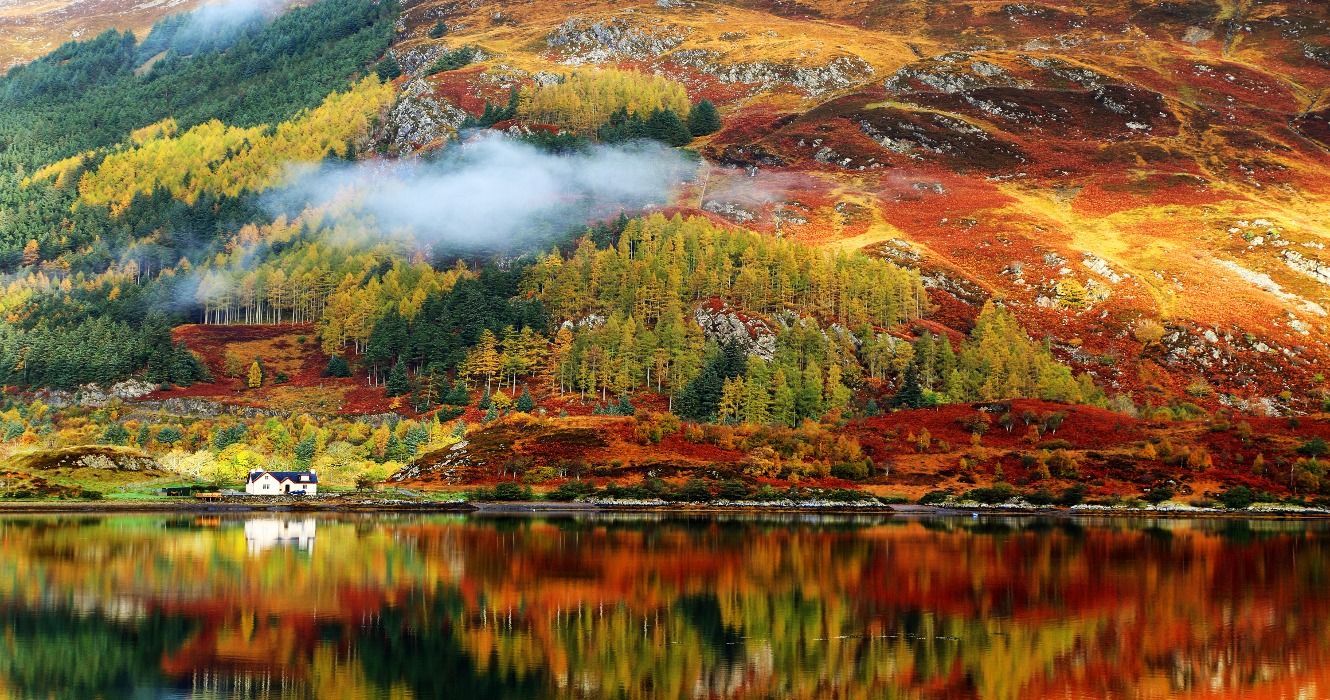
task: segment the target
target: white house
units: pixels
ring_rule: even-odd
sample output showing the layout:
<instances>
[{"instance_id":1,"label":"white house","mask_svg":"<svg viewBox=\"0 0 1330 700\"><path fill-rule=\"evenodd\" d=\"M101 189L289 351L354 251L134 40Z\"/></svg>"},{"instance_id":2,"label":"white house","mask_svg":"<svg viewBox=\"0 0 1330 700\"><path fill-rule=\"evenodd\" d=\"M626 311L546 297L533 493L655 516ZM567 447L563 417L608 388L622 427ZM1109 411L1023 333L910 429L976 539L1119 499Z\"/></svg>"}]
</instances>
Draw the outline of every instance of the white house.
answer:
<instances>
[{"instance_id":1,"label":"white house","mask_svg":"<svg viewBox=\"0 0 1330 700\"><path fill-rule=\"evenodd\" d=\"M281 472L261 470L250 471L245 490L248 495L278 495L291 494L316 495L318 486L318 476L314 470L299 472Z\"/></svg>"}]
</instances>

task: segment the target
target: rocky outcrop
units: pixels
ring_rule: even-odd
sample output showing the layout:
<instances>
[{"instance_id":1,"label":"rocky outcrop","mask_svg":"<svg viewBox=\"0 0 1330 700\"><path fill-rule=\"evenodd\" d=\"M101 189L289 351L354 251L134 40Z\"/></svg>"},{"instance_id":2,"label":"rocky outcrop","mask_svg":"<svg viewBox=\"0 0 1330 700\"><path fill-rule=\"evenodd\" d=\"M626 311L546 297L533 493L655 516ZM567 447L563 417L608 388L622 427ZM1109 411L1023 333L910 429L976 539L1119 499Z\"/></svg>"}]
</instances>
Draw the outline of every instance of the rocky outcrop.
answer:
<instances>
[{"instance_id":1,"label":"rocky outcrop","mask_svg":"<svg viewBox=\"0 0 1330 700\"><path fill-rule=\"evenodd\" d=\"M82 385L75 390L51 390L37 393L37 397L49 406L60 408L71 406L102 407L116 401L132 401L147 395L156 390L156 386L147 382L135 379L128 379L112 385L105 389L95 384Z\"/></svg>"},{"instance_id":2,"label":"rocky outcrop","mask_svg":"<svg viewBox=\"0 0 1330 700\"><path fill-rule=\"evenodd\" d=\"M776 348L776 332L765 320L736 311L722 300L710 300L698 306L694 311L694 319L708 339L724 345L729 344L740 346L747 354L769 361L774 359Z\"/></svg>"},{"instance_id":3,"label":"rocky outcrop","mask_svg":"<svg viewBox=\"0 0 1330 700\"><path fill-rule=\"evenodd\" d=\"M688 35L686 29L670 25L649 26L621 17L602 20L584 18L570 18L546 37L547 46L561 55L563 62L570 64L593 64L627 59L646 60L660 57L678 47Z\"/></svg>"},{"instance_id":4,"label":"rocky outcrop","mask_svg":"<svg viewBox=\"0 0 1330 700\"><path fill-rule=\"evenodd\" d=\"M1324 285L1330 286L1330 265L1292 250L1286 250L1281 252L1281 257L1288 267Z\"/></svg>"},{"instance_id":5,"label":"rocky outcrop","mask_svg":"<svg viewBox=\"0 0 1330 700\"><path fill-rule=\"evenodd\" d=\"M425 458L407 465L389 477L387 482L396 483L417 479L426 474L434 475L442 483L451 484L462 483L465 479L460 475L461 468L477 466L468 450L468 442L462 441L443 449L425 456Z\"/></svg>"},{"instance_id":6,"label":"rocky outcrop","mask_svg":"<svg viewBox=\"0 0 1330 700\"><path fill-rule=\"evenodd\" d=\"M784 86L792 87L809 96L816 97L857 86L874 77L874 68L858 56L840 56L823 65L807 66L765 61L729 63L717 52L701 49L687 49L678 51L671 55L671 60L677 64L712 76L722 82L753 85L766 91Z\"/></svg>"},{"instance_id":7,"label":"rocky outcrop","mask_svg":"<svg viewBox=\"0 0 1330 700\"><path fill-rule=\"evenodd\" d=\"M446 100L435 95L432 84L422 78L412 78L404 85L397 100L388 112L375 135L375 142L391 153L401 156L406 155L427 146L453 138L467 117L467 113Z\"/></svg>"}]
</instances>

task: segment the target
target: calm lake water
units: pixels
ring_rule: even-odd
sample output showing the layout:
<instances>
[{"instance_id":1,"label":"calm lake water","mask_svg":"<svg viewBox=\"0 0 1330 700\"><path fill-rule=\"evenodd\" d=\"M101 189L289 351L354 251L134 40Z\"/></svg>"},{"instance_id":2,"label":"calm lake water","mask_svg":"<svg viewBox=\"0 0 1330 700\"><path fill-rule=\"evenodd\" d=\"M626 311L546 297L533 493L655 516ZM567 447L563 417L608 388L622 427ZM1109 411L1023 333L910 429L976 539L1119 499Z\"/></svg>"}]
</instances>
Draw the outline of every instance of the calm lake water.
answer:
<instances>
[{"instance_id":1,"label":"calm lake water","mask_svg":"<svg viewBox=\"0 0 1330 700\"><path fill-rule=\"evenodd\" d=\"M1330 533L1322 523L1254 521L1077 521L791 517L676 518L643 516L556 518L433 516L312 518L280 517L46 517L0 518L0 698L465 698L1004 698L1330 697Z\"/></svg>"}]
</instances>

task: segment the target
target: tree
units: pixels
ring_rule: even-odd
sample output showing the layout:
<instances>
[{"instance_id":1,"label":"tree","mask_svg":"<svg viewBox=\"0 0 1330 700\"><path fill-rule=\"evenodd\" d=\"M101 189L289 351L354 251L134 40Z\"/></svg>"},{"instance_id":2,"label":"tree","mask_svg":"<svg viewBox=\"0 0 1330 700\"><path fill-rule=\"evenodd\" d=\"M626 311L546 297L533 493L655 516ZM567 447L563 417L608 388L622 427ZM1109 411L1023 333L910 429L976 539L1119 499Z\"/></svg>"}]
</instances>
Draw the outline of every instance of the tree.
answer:
<instances>
[{"instance_id":1,"label":"tree","mask_svg":"<svg viewBox=\"0 0 1330 700\"><path fill-rule=\"evenodd\" d=\"M296 446L294 450L296 460L299 465L307 468L313 461L316 455L317 445L317 440L316 435L310 434L300 441Z\"/></svg>"},{"instance_id":2,"label":"tree","mask_svg":"<svg viewBox=\"0 0 1330 700\"><path fill-rule=\"evenodd\" d=\"M107 444L116 445L125 445L128 441L130 436L128 431L121 423L112 423L105 428L102 437L102 441Z\"/></svg>"},{"instance_id":3,"label":"tree","mask_svg":"<svg viewBox=\"0 0 1330 700\"><path fill-rule=\"evenodd\" d=\"M669 108L657 110L645 122L645 133L650 138L675 147L685 146L692 141L692 134L676 112Z\"/></svg>"},{"instance_id":4,"label":"tree","mask_svg":"<svg viewBox=\"0 0 1330 700\"><path fill-rule=\"evenodd\" d=\"M350 365L344 357L340 355L331 355L322 376L331 377L343 378L352 376Z\"/></svg>"},{"instance_id":5,"label":"tree","mask_svg":"<svg viewBox=\"0 0 1330 700\"><path fill-rule=\"evenodd\" d=\"M447 33L448 29L446 25L442 19L440 19L432 26L428 33L428 36L433 39L438 39L442 37Z\"/></svg>"},{"instance_id":6,"label":"tree","mask_svg":"<svg viewBox=\"0 0 1330 700\"><path fill-rule=\"evenodd\" d=\"M402 70L398 62L390 52L376 67L376 73L380 80L387 82L393 80L402 75Z\"/></svg>"},{"instance_id":7,"label":"tree","mask_svg":"<svg viewBox=\"0 0 1330 700\"><path fill-rule=\"evenodd\" d=\"M925 401L920 371L917 363L911 363L907 369L901 387L897 392L894 398L894 404L899 407L908 408L918 408L924 405Z\"/></svg>"},{"instance_id":8,"label":"tree","mask_svg":"<svg viewBox=\"0 0 1330 700\"><path fill-rule=\"evenodd\" d=\"M714 133L720 129L722 125L720 115L712 102L704 99L692 107L689 113L687 126L691 134L695 137L705 136Z\"/></svg>"},{"instance_id":9,"label":"tree","mask_svg":"<svg viewBox=\"0 0 1330 700\"><path fill-rule=\"evenodd\" d=\"M411 389L405 364L400 357L395 363L389 373L385 388L385 394L389 397L401 396L407 394Z\"/></svg>"},{"instance_id":10,"label":"tree","mask_svg":"<svg viewBox=\"0 0 1330 700\"><path fill-rule=\"evenodd\" d=\"M251 389L257 389L261 387L263 382L263 371L259 362L256 360L251 363L247 377L247 386Z\"/></svg>"},{"instance_id":11,"label":"tree","mask_svg":"<svg viewBox=\"0 0 1330 700\"><path fill-rule=\"evenodd\" d=\"M181 440L183 436L180 429L172 425L162 427L158 432L157 437L158 442L165 445L170 446Z\"/></svg>"},{"instance_id":12,"label":"tree","mask_svg":"<svg viewBox=\"0 0 1330 700\"><path fill-rule=\"evenodd\" d=\"M516 403L516 409L521 412L528 413L535 409L535 403L531 395L528 387L524 386L521 394Z\"/></svg>"}]
</instances>

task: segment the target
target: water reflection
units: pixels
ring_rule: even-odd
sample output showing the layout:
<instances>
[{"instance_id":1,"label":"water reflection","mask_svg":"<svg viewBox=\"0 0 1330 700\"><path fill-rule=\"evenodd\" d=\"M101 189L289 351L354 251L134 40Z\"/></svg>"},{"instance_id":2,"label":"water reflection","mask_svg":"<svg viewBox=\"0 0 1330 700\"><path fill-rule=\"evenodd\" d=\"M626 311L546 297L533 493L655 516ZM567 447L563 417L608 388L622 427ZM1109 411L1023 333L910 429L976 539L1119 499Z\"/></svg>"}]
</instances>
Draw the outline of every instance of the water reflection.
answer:
<instances>
[{"instance_id":1,"label":"water reflection","mask_svg":"<svg viewBox=\"0 0 1330 700\"><path fill-rule=\"evenodd\" d=\"M1330 691L1330 615L1326 528L1319 523L950 519L896 520L794 516L700 518L624 515L552 519L439 517L202 519L141 517L0 519L0 697L27 698L756 698L1321 697Z\"/></svg>"},{"instance_id":2,"label":"water reflection","mask_svg":"<svg viewBox=\"0 0 1330 700\"><path fill-rule=\"evenodd\" d=\"M315 518L309 517L300 519L260 518L245 520L244 530L248 554L256 555L274 547L289 547L308 553L312 553L317 527Z\"/></svg>"}]
</instances>

